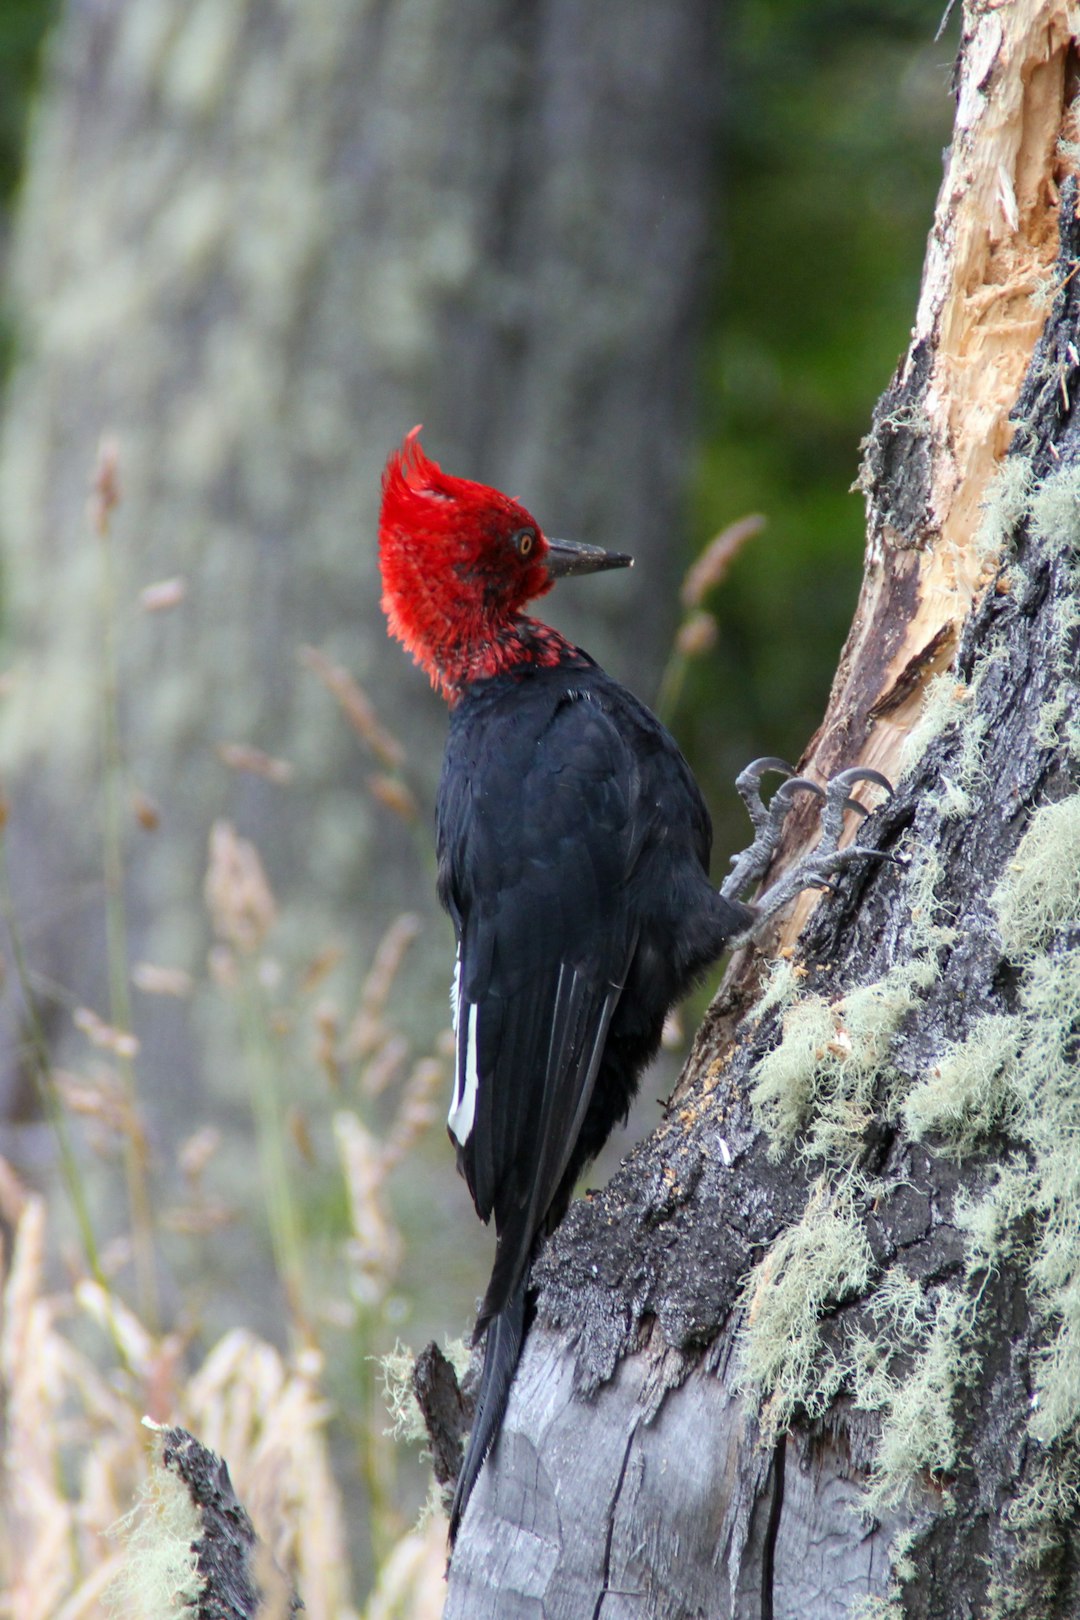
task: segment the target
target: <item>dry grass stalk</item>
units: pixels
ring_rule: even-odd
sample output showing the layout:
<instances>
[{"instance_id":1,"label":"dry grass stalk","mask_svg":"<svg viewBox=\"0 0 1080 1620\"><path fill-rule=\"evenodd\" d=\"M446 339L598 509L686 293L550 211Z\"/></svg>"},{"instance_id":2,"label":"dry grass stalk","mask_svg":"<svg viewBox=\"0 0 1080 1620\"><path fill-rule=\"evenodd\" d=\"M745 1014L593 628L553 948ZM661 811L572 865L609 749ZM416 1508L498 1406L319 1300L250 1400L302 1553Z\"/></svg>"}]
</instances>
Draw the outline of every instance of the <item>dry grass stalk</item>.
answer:
<instances>
[{"instance_id":1,"label":"dry grass stalk","mask_svg":"<svg viewBox=\"0 0 1080 1620\"><path fill-rule=\"evenodd\" d=\"M300 649L299 656L302 664L312 671L337 701L350 725L387 769L393 771L400 768L406 758L404 746L379 721L371 702L350 673L317 648L306 646Z\"/></svg>"},{"instance_id":2,"label":"dry grass stalk","mask_svg":"<svg viewBox=\"0 0 1080 1620\"><path fill-rule=\"evenodd\" d=\"M707 594L724 580L733 561L745 544L764 529L767 520L760 514L749 514L727 526L707 544L686 574L681 588L680 597L683 607L688 610L700 608Z\"/></svg>"},{"instance_id":3,"label":"dry grass stalk","mask_svg":"<svg viewBox=\"0 0 1080 1620\"><path fill-rule=\"evenodd\" d=\"M679 627L675 638L675 648L677 653L688 659L702 657L716 645L719 633L716 619L713 615L702 610L693 610Z\"/></svg>"},{"instance_id":4,"label":"dry grass stalk","mask_svg":"<svg viewBox=\"0 0 1080 1620\"><path fill-rule=\"evenodd\" d=\"M190 1338L156 1329L159 1216L145 1182L149 1148L137 1110L128 987L187 1000L196 989L189 974L143 962L131 969L124 906L124 852L134 819L148 833L161 826L161 810L134 782L120 731L118 635L126 610L111 528L122 495L117 445L102 444L88 515L100 545L102 581L102 743L109 983L108 1019L85 1007L74 1018L96 1054L94 1075L54 1075L44 1035L38 1037L40 1071L56 1101L60 1143L68 1113L123 1140L130 1184L129 1224L101 1254L82 1193L79 1157L72 1151L69 1189L81 1221L90 1278L66 1255L67 1285L52 1289L46 1278L62 1269L48 1251L47 1209L0 1160L0 1212L13 1228L12 1251L0 1263L0 1620L94 1620L116 1612L106 1593L126 1555L144 1567L155 1530L128 1555L108 1535L152 1473L144 1417L184 1424L227 1459L239 1492L282 1566L290 1570L312 1620L353 1620L342 1501L330 1471L322 1359L309 1338L291 1359L243 1328L230 1333L189 1373ZM358 1274L349 1350L362 1361L361 1385L388 1335L387 1299L404 1244L386 1202L389 1177L435 1115L434 1092L446 1079L442 1056L409 1061L408 1045L386 1017L393 986L420 922L405 915L386 931L350 1024L325 1003L317 1010L318 1062L339 1085L343 1059L362 1065L359 1089L371 1097L400 1086L394 1119L378 1137L354 1114L339 1112L333 1125L347 1184L351 1226L344 1253ZM276 1248L282 1285L299 1320L297 1276L317 1270L289 1190L298 1168L286 1137L289 1129L302 1157L314 1160L318 1123L285 1106L283 1053L301 1018L280 993L283 983L305 996L342 960L340 946L327 947L295 980L262 954L278 917L276 903L257 851L225 821L212 829L205 895L217 940L211 972L237 997L241 1037L264 1109L260 1124L269 1172L268 1218L290 1237ZM445 1526L436 1521L390 1546L368 1620L425 1620L442 1609ZM375 757L371 796L409 820L416 806L398 775L406 754L348 673L312 649L302 655ZM366 1453L375 1544L391 1543L401 1528L384 1414L362 1389L356 1399L358 1450ZM179 1153L191 1205L162 1215L172 1229L205 1235L233 1216L202 1183L221 1136L210 1129L194 1132ZM290 779L291 765L246 745L225 743L219 752L226 766L282 784ZM166 612L185 601L187 582L177 577L148 585L137 600L142 613ZM160 1620L185 1577L190 1536L179 1535L179 1554L146 1614ZM137 1309L122 1299L112 1279L129 1275L134 1257L140 1284ZM326 1305L346 1299L339 1260Z\"/></svg>"},{"instance_id":5,"label":"dry grass stalk","mask_svg":"<svg viewBox=\"0 0 1080 1620\"><path fill-rule=\"evenodd\" d=\"M119 472L120 458L118 441L110 436L105 436L100 443L88 506L88 518L91 527L99 537L105 537L108 532L112 514L119 505L121 498L121 485Z\"/></svg>"},{"instance_id":6,"label":"dry grass stalk","mask_svg":"<svg viewBox=\"0 0 1080 1620\"><path fill-rule=\"evenodd\" d=\"M386 1039L385 1013L392 986L402 966L407 950L420 934L422 923L414 913L403 913L394 920L379 943L372 966L362 985L358 1008L345 1038L344 1055L348 1059L369 1057Z\"/></svg>"},{"instance_id":7,"label":"dry grass stalk","mask_svg":"<svg viewBox=\"0 0 1080 1620\"><path fill-rule=\"evenodd\" d=\"M288 1364L277 1350L247 1331L237 1329L220 1341L188 1384L181 1404L182 1422L210 1448L226 1458L237 1494L245 1503L259 1535L303 1595L306 1613L314 1620L333 1620L349 1613L348 1564L341 1499L330 1469L325 1427L331 1411L317 1384L323 1369L321 1356L309 1349Z\"/></svg>"},{"instance_id":8,"label":"dry grass stalk","mask_svg":"<svg viewBox=\"0 0 1080 1620\"><path fill-rule=\"evenodd\" d=\"M143 588L138 597L138 606L142 612L156 613L170 610L181 604L186 598L188 589L186 579L177 576L153 583Z\"/></svg>"},{"instance_id":9,"label":"dry grass stalk","mask_svg":"<svg viewBox=\"0 0 1080 1620\"><path fill-rule=\"evenodd\" d=\"M178 1163L182 1173L194 1189L198 1189L202 1177L209 1163L220 1149L222 1141L221 1131L215 1126L202 1126L183 1141L178 1152Z\"/></svg>"},{"instance_id":10,"label":"dry grass stalk","mask_svg":"<svg viewBox=\"0 0 1080 1620\"><path fill-rule=\"evenodd\" d=\"M46 1293L46 1211L0 1161L0 1207L17 1231L0 1316L0 1430L7 1438L0 1469L0 1614L23 1620L96 1620L111 1611L107 1590L126 1555L104 1532L124 1515L149 1470L142 1414L185 1425L224 1457L262 1535L303 1595L309 1616L343 1620L352 1615L342 1503L330 1470L325 1430L330 1412L321 1390L322 1357L309 1345L290 1361L245 1329L229 1333L186 1380L184 1340L150 1330L104 1278L130 1262L130 1237L121 1237L95 1282L83 1276L55 1297ZM386 1202L389 1178L438 1111L434 1096L446 1083L448 1044L415 1061L401 1083L408 1048L386 1019L393 985L419 924L403 916L388 931L362 989L355 1029L368 1055L368 1087L401 1084L395 1116L380 1139L353 1112L339 1111L333 1123L349 1199L350 1235L344 1247L360 1311L351 1326L368 1353L376 1354L403 1242ZM357 1406L369 1428L363 1443L375 1521L389 1539L367 1620L433 1618L442 1603L445 1526L439 1519L402 1537L389 1483L393 1476L390 1442L380 1432L378 1407L358 1391ZM207 888L224 950L236 965L263 943L274 919L273 899L254 850L221 825ZM117 1131L131 1128L121 1087L69 1077L58 1089L67 1103ZM185 1142L180 1163L211 1228L224 1217L198 1184L219 1143L219 1133L204 1129ZM85 1010L78 1021L93 1044L110 1053L123 1033ZM337 1016L323 1004L315 1013L328 1047L337 1039ZM130 1556L145 1568L146 1546L138 1542Z\"/></svg>"},{"instance_id":11,"label":"dry grass stalk","mask_svg":"<svg viewBox=\"0 0 1080 1620\"><path fill-rule=\"evenodd\" d=\"M387 1031L382 1042L362 1069L360 1079L360 1090L365 1097L372 1098L380 1096L396 1081L402 1070L409 1054L409 1044L405 1036L397 1032Z\"/></svg>"},{"instance_id":12,"label":"dry grass stalk","mask_svg":"<svg viewBox=\"0 0 1080 1620\"><path fill-rule=\"evenodd\" d=\"M0 1610L22 1620L72 1620L78 1615L104 1613L97 1601L120 1561L103 1537L106 1530L127 1507L142 1470L142 1446L134 1411L88 1358L59 1329L59 1321L72 1304L45 1292L46 1209L37 1196L26 1199L15 1233L11 1262L5 1281L0 1339L0 1391L5 1439L0 1486L4 1503L0 1519Z\"/></svg>"},{"instance_id":13,"label":"dry grass stalk","mask_svg":"<svg viewBox=\"0 0 1080 1620\"><path fill-rule=\"evenodd\" d=\"M343 946L335 942L326 945L319 950L304 969L299 984L301 993L310 995L343 960L345 953Z\"/></svg>"},{"instance_id":14,"label":"dry grass stalk","mask_svg":"<svg viewBox=\"0 0 1080 1620\"><path fill-rule=\"evenodd\" d=\"M253 843L239 837L231 823L220 819L212 826L209 844L209 862L204 887L204 896L214 929L219 938L242 955L251 955L261 947L276 921L277 908L258 853Z\"/></svg>"},{"instance_id":15,"label":"dry grass stalk","mask_svg":"<svg viewBox=\"0 0 1080 1620\"><path fill-rule=\"evenodd\" d=\"M73 1013L73 1022L94 1047L110 1053L119 1058L132 1059L138 1054L139 1046L137 1038L127 1030L118 1029L104 1020L90 1008L80 1007Z\"/></svg>"},{"instance_id":16,"label":"dry grass stalk","mask_svg":"<svg viewBox=\"0 0 1080 1620\"><path fill-rule=\"evenodd\" d=\"M433 1512L421 1526L403 1536L383 1564L376 1588L363 1613L363 1620L440 1620L446 1600L445 1577L447 1522L442 1512Z\"/></svg>"},{"instance_id":17,"label":"dry grass stalk","mask_svg":"<svg viewBox=\"0 0 1080 1620\"><path fill-rule=\"evenodd\" d=\"M279 785L286 785L292 781L294 772L291 762L270 755L248 744L220 743L216 750L218 757L228 768L238 772L255 775Z\"/></svg>"},{"instance_id":18,"label":"dry grass stalk","mask_svg":"<svg viewBox=\"0 0 1080 1620\"><path fill-rule=\"evenodd\" d=\"M99 1620L116 1612L106 1593L128 1557L144 1566L152 1542L137 1537L129 1554L107 1535L148 1479L148 1445L140 1414L148 1404L185 1424L228 1460L234 1481L267 1545L300 1586L312 1620L345 1620L351 1613L342 1503L330 1470L325 1430L330 1411L319 1387L322 1357L310 1351L288 1364L276 1349L241 1329L225 1336L186 1384L177 1380L183 1350L175 1336L158 1340L109 1289L84 1279L70 1296L51 1296L45 1289L47 1223L44 1200L26 1195L4 1166L5 1207L21 1206L0 1316L0 1411L5 1439L0 1476L0 1613L21 1620ZM81 1320L104 1329L105 1369L74 1342ZM122 1369L107 1350L117 1345L123 1354Z\"/></svg>"},{"instance_id":19,"label":"dry grass stalk","mask_svg":"<svg viewBox=\"0 0 1080 1620\"><path fill-rule=\"evenodd\" d=\"M169 996L179 999L190 998L194 987L191 975L184 970L164 967L156 964L142 962L135 965L132 971L132 983L144 993Z\"/></svg>"},{"instance_id":20,"label":"dry grass stalk","mask_svg":"<svg viewBox=\"0 0 1080 1620\"><path fill-rule=\"evenodd\" d=\"M159 804L140 788L133 788L130 793L130 809L139 827L146 832L156 832L161 825L161 809Z\"/></svg>"},{"instance_id":21,"label":"dry grass stalk","mask_svg":"<svg viewBox=\"0 0 1080 1620\"><path fill-rule=\"evenodd\" d=\"M337 1009L331 1001L322 1001L315 1008L313 1018L315 1029L315 1039L313 1055L316 1066L324 1072L333 1091L340 1092L343 1082L343 1074L338 1052L340 1029Z\"/></svg>"},{"instance_id":22,"label":"dry grass stalk","mask_svg":"<svg viewBox=\"0 0 1080 1620\"><path fill-rule=\"evenodd\" d=\"M415 797L407 786L400 778L382 773L374 773L367 778L367 787L372 796L386 808L410 825L416 823L419 818L419 808Z\"/></svg>"},{"instance_id":23,"label":"dry grass stalk","mask_svg":"<svg viewBox=\"0 0 1080 1620\"><path fill-rule=\"evenodd\" d=\"M346 1246L354 1295L365 1308L383 1303L400 1262L402 1239L385 1207L384 1192L389 1167L382 1147L353 1112L342 1110L334 1115L333 1127L348 1196L351 1234Z\"/></svg>"},{"instance_id":24,"label":"dry grass stalk","mask_svg":"<svg viewBox=\"0 0 1080 1620\"><path fill-rule=\"evenodd\" d=\"M61 1070L53 1070L53 1082L57 1094L70 1114L80 1116L98 1130L97 1138L91 1140L104 1151L108 1151L113 1137L131 1143L140 1154L148 1155L149 1147L142 1121L127 1089L117 1074L100 1068L92 1078Z\"/></svg>"},{"instance_id":25,"label":"dry grass stalk","mask_svg":"<svg viewBox=\"0 0 1080 1620\"><path fill-rule=\"evenodd\" d=\"M383 1159L387 1172L401 1163L420 1137L434 1124L440 1113L439 1097L448 1089L449 1079L448 1057L453 1054L453 1035L448 1030L440 1043L440 1055L422 1058L414 1066L404 1087L398 1109L383 1150Z\"/></svg>"}]
</instances>

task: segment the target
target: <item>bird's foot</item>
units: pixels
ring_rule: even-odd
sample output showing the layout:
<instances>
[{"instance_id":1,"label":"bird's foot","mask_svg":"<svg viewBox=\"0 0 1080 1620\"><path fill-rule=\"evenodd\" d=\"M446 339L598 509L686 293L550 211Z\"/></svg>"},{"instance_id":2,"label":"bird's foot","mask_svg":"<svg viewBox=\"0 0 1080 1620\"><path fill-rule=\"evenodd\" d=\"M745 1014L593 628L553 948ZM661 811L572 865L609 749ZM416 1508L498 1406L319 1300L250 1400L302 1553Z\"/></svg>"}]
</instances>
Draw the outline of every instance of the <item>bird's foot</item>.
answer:
<instances>
[{"instance_id":1,"label":"bird's foot","mask_svg":"<svg viewBox=\"0 0 1080 1620\"><path fill-rule=\"evenodd\" d=\"M735 785L748 809L756 834L750 847L732 860L732 871L720 890L724 898L735 901L763 876L779 843L783 826L797 792L809 791L824 801L821 813L821 833L816 847L765 891L752 906L754 920L741 939L748 940L807 887L834 888L833 879L851 865L866 859L893 859L887 853L860 845L857 841L842 850L839 846L845 812L851 809L864 816L870 812L849 794L859 782L871 782L892 793L892 785L883 774L868 767L854 767L834 775L824 788L792 773L792 768L778 758L768 757L753 761L740 774ZM774 771L785 773L789 777L766 805L760 794L761 776Z\"/></svg>"},{"instance_id":2,"label":"bird's foot","mask_svg":"<svg viewBox=\"0 0 1080 1620\"><path fill-rule=\"evenodd\" d=\"M753 824L755 836L749 847L731 858L731 872L721 887L723 898L735 902L762 879L778 846L785 821L798 791L806 790L824 798L824 790L808 779L796 776L793 767L778 757L766 756L751 761L737 777L735 785ZM761 793L761 778L774 772L788 778L767 804Z\"/></svg>"}]
</instances>

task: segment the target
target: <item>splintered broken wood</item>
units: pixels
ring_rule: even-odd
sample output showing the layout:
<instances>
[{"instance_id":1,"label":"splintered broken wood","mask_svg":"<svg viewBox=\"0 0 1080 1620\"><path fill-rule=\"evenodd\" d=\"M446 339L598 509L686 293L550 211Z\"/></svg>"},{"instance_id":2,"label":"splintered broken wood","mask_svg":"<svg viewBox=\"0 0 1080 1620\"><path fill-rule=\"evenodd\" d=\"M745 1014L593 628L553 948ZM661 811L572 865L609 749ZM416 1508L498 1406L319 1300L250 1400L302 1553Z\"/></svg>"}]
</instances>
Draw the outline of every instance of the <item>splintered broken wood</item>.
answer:
<instances>
[{"instance_id":1,"label":"splintered broken wood","mask_svg":"<svg viewBox=\"0 0 1080 1620\"><path fill-rule=\"evenodd\" d=\"M854 763L875 767L895 782L902 770L901 748L918 717L928 681L951 666L960 627L995 575L997 558L983 519L990 488L1013 439L1010 416L1046 317L1057 245L1060 184L1077 169L1077 118L1074 101L1080 70L1072 13L1063 0L1031 0L1010 5L972 4L965 8L965 36L957 84L957 116L929 242L912 342L874 416L860 481L867 500L867 539L863 587L823 720L799 767L820 780ZM792 815L778 863L790 864L816 837L816 810L809 802ZM807 891L780 927L777 949L794 943L817 896Z\"/></svg>"},{"instance_id":2,"label":"splintered broken wood","mask_svg":"<svg viewBox=\"0 0 1080 1620\"><path fill-rule=\"evenodd\" d=\"M197 1560L198 1590L197 1620L286 1620L304 1606L274 1562L267 1547L259 1541L248 1513L235 1494L226 1463L183 1428L173 1427L157 1431L159 1465L184 1485L202 1532L191 1544Z\"/></svg>"},{"instance_id":3,"label":"splintered broken wood","mask_svg":"<svg viewBox=\"0 0 1080 1620\"><path fill-rule=\"evenodd\" d=\"M447 1620L702 1620L839 1620L857 1594L874 1613L894 1606L889 1546L922 1518L919 1577L895 1606L923 1619L983 1613L989 1583L1011 1567L1017 1546L1004 1507L1040 1462L1024 1433L1034 1362L1023 1284L1002 1265L980 1287L987 1339L979 1386L951 1404L965 1424L965 1477L926 1470L892 1524L851 1511L876 1464L880 1418L839 1392L816 1422L803 1411L771 1447L760 1442L756 1399L740 1392L732 1345L754 1302L739 1312L739 1281L807 1211L818 1160L773 1150L746 1098L760 1056L775 1047L776 1016L734 1025L754 990L746 974L725 1002L715 1002L684 1077L683 1101L594 1201L576 1203L533 1269L538 1301L502 1432L469 1505L450 1567ZM825 775L861 761L895 778L930 676L949 669L962 633L968 674L975 647L997 646L1026 685L1026 712L1005 678L983 683L993 765L981 783L979 808L959 828L926 791L959 746L954 733L937 739L881 821L891 848L908 825L949 864L938 894L969 923L985 915L984 872L1002 872L1018 837L1016 806L1036 802L1050 768L1030 732L1051 690L1054 600L1044 569L1040 616L1003 599L991 534L979 535L992 485L1016 431L1035 440L1040 478L1059 451L1074 455L1079 430L1063 396L1076 389L1080 239L1069 156L1076 62L1066 6L1027 0L999 6L968 0L958 85L958 124L932 235L912 347L876 414L863 479L868 505L867 575L825 721L804 764ZM954 1216L963 1172L891 1127L885 1114L867 1119L859 1163L882 1179L858 1221L879 1267L901 1262L911 1278L965 1280L971 1251ZM915 891L904 875L891 874L859 900L850 884L813 923L804 970L823 1005L916 960L907 928ZM967 1027L1002 969L1001 942L980 921L928 996L901 1063L914 1072ZM863 1298L819 1310L824 1365L849 1323L859 1333ZM1075 1586L1056 1602L1015 1612L1076 1615Z\"/></svg>"}]
</instances>

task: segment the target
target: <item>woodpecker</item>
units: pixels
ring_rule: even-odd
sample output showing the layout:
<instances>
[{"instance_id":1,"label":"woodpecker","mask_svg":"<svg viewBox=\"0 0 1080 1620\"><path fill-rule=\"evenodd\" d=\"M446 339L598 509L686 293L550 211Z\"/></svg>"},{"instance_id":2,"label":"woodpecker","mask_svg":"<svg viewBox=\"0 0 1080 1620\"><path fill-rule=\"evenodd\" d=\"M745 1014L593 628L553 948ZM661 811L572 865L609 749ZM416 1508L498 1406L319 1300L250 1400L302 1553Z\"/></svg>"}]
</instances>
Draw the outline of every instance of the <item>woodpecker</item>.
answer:
<instances>
[{"instance_id":1,"label":"woodpecker","mask_svg":"<svg viewBox=\"0 0 1080 1620\"><path fill-rule=\"evenodd\" d=\"M560 577L631 566L629 555L548 537L521 503L481 484L446 474L423 452L416 427L389 457L383 480L379 550L387 624L450 705L449 733L436 803L437 892L453 923L458 946L451 994L457 1062L447 1127L479 1217L496 1222L496 1256L473 1336L486 1339L477 1408L450 1515L451 1546L473 1487L499 1430L526 1329L529 1270L537 1246L563 1218L579 1175L627 1113L642 1070L656 1053L667 1013L727 947L749 936L805 887L825 883L852 860L878 852L838 845L849 789L860 778L890 785L873 770L843 772L822 791L773 758L755 761L737 780L757 832L720 891L709 880L712 826L696 781L671 735L640 701L561 634L522 611ZM794 792L804 788L824 798L821 839L812 856L750 905L738 898L765 874ZM757 789L761 775L775 769L790 778L766 806Z\"/></svg>"}]
</instances>

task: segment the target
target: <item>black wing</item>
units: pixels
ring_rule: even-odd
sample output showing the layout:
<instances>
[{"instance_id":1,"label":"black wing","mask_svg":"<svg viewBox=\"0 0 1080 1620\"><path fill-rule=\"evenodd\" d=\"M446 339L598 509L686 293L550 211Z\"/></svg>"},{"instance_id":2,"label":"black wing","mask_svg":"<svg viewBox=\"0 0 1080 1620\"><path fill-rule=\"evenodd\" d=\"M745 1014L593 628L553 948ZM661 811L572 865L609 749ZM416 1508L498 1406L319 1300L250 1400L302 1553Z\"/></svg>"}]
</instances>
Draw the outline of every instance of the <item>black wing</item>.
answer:
<instances>
[{"instance_id":1,"label":"black wing","mask_svg":"<svg viewBox=\"0 0 1080 1620\"><path fill-rule=\"evenodd\" d=\"M485 1220L494 1212L498 1237L495 1265L477 1330L511 1298L525 1272L533 1245L566 1174L590 1100L611 1019L637 943L627 888L639 850L638 775L632 752L609 714L593 698L572 691L530 699L528 688L512 691L505 706L486 706L481 725L461 727L460 747L452 743L439 799L440 889L456 925L459 947L456 986L457 1074L449 1124L476 1207Z\"/></svg>"}]
</instances>

